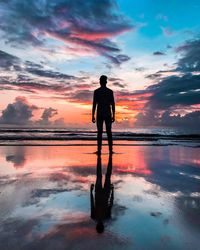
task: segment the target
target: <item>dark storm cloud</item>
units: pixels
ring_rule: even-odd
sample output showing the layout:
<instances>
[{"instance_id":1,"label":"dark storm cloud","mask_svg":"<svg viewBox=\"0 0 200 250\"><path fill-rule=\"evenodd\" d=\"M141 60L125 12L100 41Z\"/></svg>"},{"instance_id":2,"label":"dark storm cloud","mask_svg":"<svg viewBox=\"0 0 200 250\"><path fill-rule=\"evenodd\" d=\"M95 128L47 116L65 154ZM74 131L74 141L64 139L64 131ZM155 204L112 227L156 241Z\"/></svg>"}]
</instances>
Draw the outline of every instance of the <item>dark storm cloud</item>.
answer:
<instances>
[{"instance_id":1,"label":"dark storm cloud","mask_svg":"<svg viewBox=\"0 0 200 250\"><path fill-rule=\"evenodd\" d=\"M163 52L159 51L155 51L153 54L153 55L158 56L167 55Z\"/></svg>"},{"instance_id":2,"label":"dark storm cloud","mask_svg":"<svg viewBox=\"0 0 200 250\"><path fill-rule=\"evenodd\" d=\"M198 128L199 128L200 120L200 111L197 111L191 112L185 115L181 116L180 114L176 115L172 115L170 112L166 111L162 114L161 118L157 122L158 124L159 122L161 126L165 126L176 127L176 126L181 127Z\"/></svg>"},{"instance_id":3,"label":"dark storm cloud","mask_svg":"<svg viewBox=\"0 0 200 250\"><path fill-rule=\"evenodd\" d=\"M135 125L138 126L152 126L171 127L175 127L195 129L199 130L200 118L200 111L195 111L181 116L180 114L174 115L172 112L166 111L161 115L155 111L154 110L150 110L143 113L139 113L136 117L137 119Z\"/></svg>"},{"instance_id":4,"label":"dark storm cloud","mask_svg":"<svg viewBox=\"0 0 200 250\"><path fill-rule=\"evenodd\" d=\"M33 0L28 1L24 0L19 1L13 0L8 1L1 1L0 6L0 28L3 32L3 38L8 42L18 46L26 44L37 46L42 46L46 45L46 38L50 36L51 37L58 40L63 41L74 46L78 44L88 49L88 48L111 59L112 62L118 64L130 59L114 53L119 53L120 49L114 43L109 40L111 37L134 28L127 19L119 11L116 1L112 0L100 0L102 1L92 0L87 1L53 0L49 1Z\"/></svg>"},{"instance_id":5,"label":"dark storm cloud","mask_svg":"<svg viewBox=\"0 0 200 250\"><path fill-rule=\"evenodd\" d=\"M17 97L14 103L8 104L8 105L2 112L2 114L0 118L0 123L7 124L20 124L24 125L25 124L29 124L31 119L33 115L33 110L37 109L37 107L28 103L24 97Z\"/></svg>"},{"instance_id":6,"label":"dark storm cloud","mask_svg":"<svg viewBox=\"0 0 200 250\"><path fill-rule=\"evenodd\" d=\"M176 70L178 71L189 72L193 72L200 71L200 39L196 39L196 40L186 42L186 43L176 48L176 52L182 53L182 57L179 60L177 64L178 65Z\"/></svg>"},{"instance_id":7,"label":"dark storm cloud","mask_svg":"<svg viewBox=\"0 0 200 250\"><path fill-rule=\"evenodd\" d=\"M32 104L31 104L27 101L25 97L16 97L15 101L12 103L8 104L6 108L2 111L2 113L0 117L0 124L15 125L22 125L24 126L28 125L39 126L43 125L52 126L64 126L65 124L63 118L59 118L53 121L49 120L52 118L56 115L58 114L57 110L50 107L49 108L45 108L41 115L41 119L34 121L32 120L33 116L33 111L35 110L42 109ZM15 156L9 156L7 160L12 162L16 161L18 165L23 159L23 156L19 155Z\"/></svg>"},{"instance_id":8,"label":"dark storm cloud","mask_svg":"<svg viewBox=\"0 0 200 250\"><path fill-rule=\"evenodd\" d=\"M176 105L188 106L190 105L199 104L200 102L200 75L195 75L187 74L180 77L178 76L171 76L164 79L160 82L158 84L152 85L147 88L151 93L153 93L151 97L149 98L148 107L150 107L154 109L161 109L159 110L171 108Z\"/></svg>"},{"instance_id":9,"label":"dark storm cloud","mask_svg":"<svg viewBox=\"0 0 200 250\"><path fill-rule=\"evenodd\" d=\"M19 64L20 62L19 58L5 52L1 50L0 51L0 68L7 69L5 70L9 70L13 67L14 69L18 69L19 68Z\"/></svg>"},{"instance_id":10,"label":"dark storm cloud","mask_svg":"<svg viewBox=\"0 0 200 250\"><path fill-rule=\"evenodd\" d=\"M188 127L198 129L198 125L200 120L200 113L195 107L200 104L200 75L196 73L200 70L200 39L195 39L197 40L188 41L183 45L176 48L176 52L181 54L181 56L176 64L174 64L178 66L175 69L167 71L160 71L145 77L157 81L157 83L149 86L146 90L150 92L151 94L146 104L143 112L139 113L136 117L136 125L143 126L169 126ZM186 110L191 110L191 106L194 106L191 112L184 115L180 115L179 109ZM181 72L181 74L166 77L161 73L166 73L168 72L173 73L177 73Z\"/></svg>"},{"instance_id":11,"label":"dark storm cloud","mask_svg":"<svg viewBox=\"0 0 200 250\"><path fill-rule=\"evenodd\" d=\"M144 112L139 113L136 117L136 125L141 126L177 126L194 128L198 128L199 121L199 111L189 113L183 116L179 115L172 115L173 111L179 108L186 109L191 109L191 105L195 105L200 104L200 75L187 74L182 76L171 76L166 78L162 80L157 84L149 86L147 89L151 94L145 106ZM158 114L163 111L162 115Z\"/></svg>"}]
</instances>

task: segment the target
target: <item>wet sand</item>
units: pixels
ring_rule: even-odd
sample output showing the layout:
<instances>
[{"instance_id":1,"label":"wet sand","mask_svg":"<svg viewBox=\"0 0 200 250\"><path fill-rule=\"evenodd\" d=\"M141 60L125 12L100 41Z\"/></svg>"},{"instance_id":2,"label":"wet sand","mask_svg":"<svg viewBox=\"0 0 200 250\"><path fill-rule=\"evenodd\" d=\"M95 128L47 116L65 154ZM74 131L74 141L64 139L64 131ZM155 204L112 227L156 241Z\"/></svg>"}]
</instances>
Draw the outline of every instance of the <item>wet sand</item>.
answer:
<instances>
[{"instance_id":1,"label":"wet sand","mask_svg":"<svg viewBox=\"0 0 200 250\"><path fill-rule=\"evenodd\" d=\"M154 146L150 145L142 146L114 146L115 153L112 158L112 172L111 181L114 186L114 199L111 219L105 222L105 230L103 234L98 234L95 229L96 223L90 217L90 184L95 183L96 177L97 156L93 153L95 149L95 145L79 146L70 145L66 146L40 146L0 146L0 250L21 249L51 249L55 250L66 249L178 249L199 249L200 237L200 149L195 147L171 146ZM105 145L101 157L103 174L105 174L109 157Z\"/></svg>"}]
</instances>

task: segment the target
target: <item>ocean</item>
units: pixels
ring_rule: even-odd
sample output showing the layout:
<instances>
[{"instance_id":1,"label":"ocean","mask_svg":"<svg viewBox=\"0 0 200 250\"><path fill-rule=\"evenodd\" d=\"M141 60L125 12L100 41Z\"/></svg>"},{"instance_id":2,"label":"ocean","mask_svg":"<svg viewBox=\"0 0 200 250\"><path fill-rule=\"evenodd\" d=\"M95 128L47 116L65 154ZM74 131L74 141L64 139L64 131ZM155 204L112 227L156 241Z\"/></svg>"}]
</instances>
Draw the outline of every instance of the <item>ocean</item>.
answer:
<instances>
[{"instance_id":1,"label":"ocean","mask_svg":"<svg viewBox=\"0 0 200 250\"><path fill-rule=\"evenodd\" d=\"M94 144L96 139L96 130L77 129L45 128L0 128L0 145L44 145L71 145L75 144L88 145ZM200 131L193 131L185 129L171 129L153 128L151 129L139 129L113 130L113 136L114 144L119 145L127 145L125 144L132 145L173 145L194 146L199 146L200 140ZM104 142L106 139L106 132L103 136Z\"/></svg>"}]
</instances>

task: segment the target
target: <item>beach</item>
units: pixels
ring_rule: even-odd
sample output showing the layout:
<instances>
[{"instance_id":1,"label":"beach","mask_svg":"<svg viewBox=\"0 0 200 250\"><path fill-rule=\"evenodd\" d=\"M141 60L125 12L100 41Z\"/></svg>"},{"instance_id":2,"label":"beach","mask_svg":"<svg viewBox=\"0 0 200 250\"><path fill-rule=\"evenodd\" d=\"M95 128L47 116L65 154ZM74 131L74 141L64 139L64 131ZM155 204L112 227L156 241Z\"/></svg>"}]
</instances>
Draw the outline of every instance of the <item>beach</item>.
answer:
<instances>
[{"instance_id":1,"label":"beach","mask_svg":"<svg viewBox=\"0 0 200 250\"><path fill-rule=\"evenodd\" d=\"M112 157L112 169L111 182L114 188L114 196L110 219L105 221L105 231L101 234L97 233L95 227L96 223L91 217L90 186L96 182L96 169L99 157L95 154L96 146L94 140L75 140L59 141L53 140L1 141L0 154L0 249L29 249L103 249L199 249L200 239L200 151L198 141L185 139L180 141L176 139L170 143L156 140L116 140ZM108 149L105 140L101 157L102 172L104 180L109 158Z\"/></svg>"},{"instance_id":2,"label":"beach","mask_svg":"<svg viewBox=\"0 0 200 250\"><path fill-rule=\"evenodd\" d=\"M0 189L0 250L200 250L200 31L200 0L165 1L107 0L72 1L68 0L0 0Z\"/></svg>"}]
</instances>

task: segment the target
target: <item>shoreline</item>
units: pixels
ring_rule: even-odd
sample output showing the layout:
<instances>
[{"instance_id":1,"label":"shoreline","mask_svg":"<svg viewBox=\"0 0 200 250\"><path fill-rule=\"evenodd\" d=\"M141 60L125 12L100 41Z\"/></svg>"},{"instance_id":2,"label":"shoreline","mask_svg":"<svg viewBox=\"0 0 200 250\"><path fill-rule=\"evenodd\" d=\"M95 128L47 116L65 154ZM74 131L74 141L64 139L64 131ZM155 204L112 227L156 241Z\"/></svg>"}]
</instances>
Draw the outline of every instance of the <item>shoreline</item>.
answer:
<instances>
[{"instance_id":1,"label":"shoreline","mask_svg":"<svg viewBox=\"0 0 200 250\"><path fill-rule=\"evenodd\" d=\"M143 141L151 140L149 141L164 140L196 140L200 141L200 134L180 135L170 135L150 134L128 134L128 135L123 133L119 134L113 133L113 140L117 141L121 140L125 140L136 141L136 140L141 141L145 140ZM14 134L10 135L1 135L0 133L0 141L3 140L59 140L83 140L92 141L96 140L96 132L94 136L80 134L76 133L78 134L62 134L58 136L55 134L48 136L50 135L45 135L35 136L31 134L29 135L18 135ZM104 134L103 139L104 140L108 139L107 138Z\"/></svg>"},{"instance_id":2,"label":"shoreline","mask_svg":"<svg viewBox=\"0 0 200 250\"><path fill-rule=\"evenodd\" d=\"M20 140L7 140L5 141L0 141L0 147L5 146L57 146L64 146L68 147L72 146L75 147L87 147L94 146L95 148L96 144L95 140L69 140L66 142L63 140L26 140L28 141ZM158 142L150 141L139 141L132 141L124 140L120 140L118 141L114 141L113 146L116 147L120 146L127 147L136 147L140 146L143 147L158 147L177 146L193 148L200 148L200 142L192 141L162 141L156 141ZM103 139L103 143L102 145L103 147L107 147L107 141Z\"/></svg>"}]
</instances>

